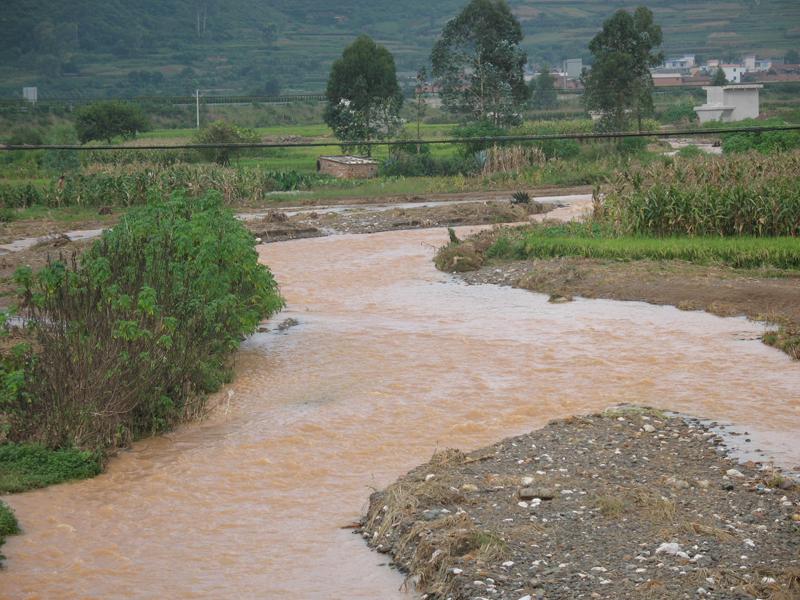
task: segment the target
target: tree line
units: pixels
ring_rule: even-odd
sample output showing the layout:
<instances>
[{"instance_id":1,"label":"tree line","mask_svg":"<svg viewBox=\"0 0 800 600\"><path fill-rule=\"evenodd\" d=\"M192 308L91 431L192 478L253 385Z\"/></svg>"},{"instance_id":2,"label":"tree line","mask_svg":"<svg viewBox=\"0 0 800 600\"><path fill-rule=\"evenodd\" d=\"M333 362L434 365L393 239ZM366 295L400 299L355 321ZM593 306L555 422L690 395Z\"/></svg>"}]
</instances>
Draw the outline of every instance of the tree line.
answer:
<instances>
[{"instance_id":1,"label":"tree line","mask_svg":"<svg viewBox=\"0 0 800 600\"><path fill-rule=\"evenodd\" d=\"M505 0L471 0L459 15L447 22L431 53L431 72L446 110L463 122L484 123L497 128L521 123L522 108L531 100L538 108L550 108L556 105L555 81L546 65L542 67L533 85L527 87L523 72L528 58L520 46L523 36L521 27ZM649 8L639 7L632 14L621 8L604 22L602 29L588 44L594 60L591 70L585 70L581 78L585 89L584 101L587 109L601 113L600 126L608 130L625 130L634 119L640 129L642 120L653 113L651 68L663 62L663 54L657 51L662 41L662 33ZM332 66L326 90L327 104L325 120L340 141L390 139L401 129L400 111L403 101L392 54L367 36L359 36ZM419 122L424 111L421 96L427 71L420 69L417 79L416 113Z\"/></svg>"}]
</instances>

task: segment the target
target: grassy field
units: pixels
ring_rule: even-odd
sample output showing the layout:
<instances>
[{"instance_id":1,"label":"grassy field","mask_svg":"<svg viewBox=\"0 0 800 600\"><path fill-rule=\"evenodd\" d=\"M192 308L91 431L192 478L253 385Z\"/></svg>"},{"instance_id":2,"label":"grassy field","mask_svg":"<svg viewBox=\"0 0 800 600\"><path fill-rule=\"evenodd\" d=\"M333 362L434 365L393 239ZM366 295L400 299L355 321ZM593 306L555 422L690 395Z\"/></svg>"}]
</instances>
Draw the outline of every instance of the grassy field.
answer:
<instances>
[{"instance_id":1,"label":"grassy field","mask_svg":"<svg viewBox=\"0 0 800 600\"><path fill-rule=\"evenodd\" d=\"M679 237L657 238L635 237L616 237L612 238L565 235L561 228L554 230L536 228L518 237L501 237L486 251L489 258L516 259L571 257L623 260L680 260L700 264L721 264L737 268L773 267L780 269L800 269L800 239L788 237L755 238L747 237Z\"/></svg>"}]
</instances>

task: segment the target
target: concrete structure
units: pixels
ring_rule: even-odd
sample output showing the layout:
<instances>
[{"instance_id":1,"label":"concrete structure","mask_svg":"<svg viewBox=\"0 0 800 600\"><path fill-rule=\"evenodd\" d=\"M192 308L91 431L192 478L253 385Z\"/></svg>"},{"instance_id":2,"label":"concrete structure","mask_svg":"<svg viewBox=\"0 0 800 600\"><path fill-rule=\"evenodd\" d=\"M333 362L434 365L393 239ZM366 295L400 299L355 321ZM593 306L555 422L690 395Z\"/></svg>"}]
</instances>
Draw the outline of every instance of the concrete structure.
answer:
<instances>
[{"instance_id":1,"label":"concrete structure","mask_svg":"<svg viewBox=\"0 0 800 600\"><path fill-rule=\"evenodd\" d=\"M32 87L23 87L22 93L23 95L23 99L27 101L32 103L36 103L38 99L38 88L34 86Z\"/></svg>"},{"instance_id":2,"label":"concrete structure","mask_svg":"<svg viewBox=\"0 0 800 600\"><path fill-rule=\"evenodd\" d=\"M568 78L576 79L580 77L583 68L582 59L580 58L573 58L571 59L566 59L563 64L563 70L566 74Z\"/></svg>"},{"instance_id":3,"label":"concrete structure","mask_svg":"<svg viewBox=\"0 0 800 600\"><path fill-rule=\"evenodd\" d=\"M350 179L370 178L377 176L378 166L378 161L366 157L350 156L345 155L343 156L320 156L317 161L317 171L321 174L326 174L337 178Z\"/></svg>"},{"instance_id":4,"label":"concrete structure","mask_svg":"<svg viewBox=\"0 0 800 600\"><path fill-rule=\"evenodd\" d=\"M705 104L694 108L701 124L711 121L732 122L750 118L757 118L759 114L759 91L763 86L759 84L743 85L707 86L703 88L707 93L707 100Z\"/></svg>"}]
</instances>

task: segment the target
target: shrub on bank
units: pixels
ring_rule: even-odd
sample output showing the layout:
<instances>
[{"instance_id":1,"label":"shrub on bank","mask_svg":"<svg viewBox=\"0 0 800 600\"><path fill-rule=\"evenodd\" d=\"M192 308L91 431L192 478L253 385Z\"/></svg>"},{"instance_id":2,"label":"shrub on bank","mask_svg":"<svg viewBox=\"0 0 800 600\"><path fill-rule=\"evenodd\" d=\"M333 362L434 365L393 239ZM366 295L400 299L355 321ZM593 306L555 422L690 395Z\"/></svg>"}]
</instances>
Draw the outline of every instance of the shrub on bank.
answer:
<instances>
[{"instance_id":1,"label":"shrub on bank","mask_svg":"<svg viewBox=\"0 0 800 600\"><path fill-rule=\"evenodd\" d=\"M211 193L191 200L180 194L130 211L117 226L105 233L81 259L61 257L36 274L22 268L15 277L21 288L21 310L37 346L30 359L24 393L9 395L2 409L10 440L36 442L50 448L77 448L97 450L124 444L134 438L163 431L183 419L195 416L203 407L203 393L215 390L229 375L228 360L243 338L254 331L259 321L283 307L270 271L258 262L251 235L225 207L219 194Z\"/></svg>"},{"instance_id":2,"label":"shrub on bank","mask_svg":"<svg viewBox=\"0 0 800 600\"><path fill-rule=\"evenodd\" d=\"M1 501L0 502L0 546L3 545L7 536L18 534L20 531L17 520L13 512L8 505ZM2 561L5 557L0 553L0 561Z\"/></svg>"}]
</instances>

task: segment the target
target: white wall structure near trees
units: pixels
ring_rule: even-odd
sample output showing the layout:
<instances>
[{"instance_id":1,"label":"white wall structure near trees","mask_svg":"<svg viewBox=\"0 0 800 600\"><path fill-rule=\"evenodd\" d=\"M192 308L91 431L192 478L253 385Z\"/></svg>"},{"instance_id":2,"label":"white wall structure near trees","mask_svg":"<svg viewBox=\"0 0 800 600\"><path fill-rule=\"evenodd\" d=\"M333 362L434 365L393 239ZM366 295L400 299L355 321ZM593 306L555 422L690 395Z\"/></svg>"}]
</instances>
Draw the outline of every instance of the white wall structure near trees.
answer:
<instances>
[{"instance_id":1,"label":"white wall structure near trees","mask_svg":"<svg viewBox=\"0 0 800 600\"><path fill-rule=\"evenodd\" d=\"M731 122L758 117L760 112L759 101L759 91L763 86L759 84L749 85L707 86L703 88L707 93L707 100L705 104L694 108L701 124L711 121Z\"/></svg>"}]
</instances>

